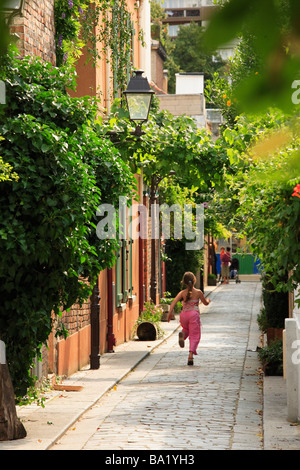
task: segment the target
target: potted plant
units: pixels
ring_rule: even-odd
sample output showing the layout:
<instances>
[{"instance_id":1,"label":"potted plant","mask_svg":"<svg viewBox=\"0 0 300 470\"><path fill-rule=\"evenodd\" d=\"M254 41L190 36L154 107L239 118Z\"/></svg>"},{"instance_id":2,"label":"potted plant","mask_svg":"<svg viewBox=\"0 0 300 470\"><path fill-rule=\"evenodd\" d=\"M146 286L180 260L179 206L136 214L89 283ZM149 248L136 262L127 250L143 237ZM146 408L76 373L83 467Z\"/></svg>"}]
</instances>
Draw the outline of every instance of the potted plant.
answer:
<instances>
[{"instance_id":1,"label":"potted plant","mask_svg":"<svg viewBox=\"0 0 300 470\"><path fill-rule=\"evenodd\" d=\"M283 376L283 346L281 340L274 340L268 345L258 350L258 355L262 363L265 375L279 376Z\"/></svg>"},{"instance_id":2,"label":"potted plant","mask_svg":"<svg viewBox=\"0 0 300 470\"><path fill-rule=\"evenodd\" d=\"M168 313L170 309L170 305L172 302L171 293L169 292L164 292L164 297L160 299L160 303L159 306L163 312L162 315L161 321L167 321ZM174 316L173 320L175 318Z\"/></svg>"},{"instance_id":3,"label":"potted plant","mask_svg":"<svg viewBox=\"0 0 300 470\"><path fill-rule=\"evenodd\" d=\"M145 302L144 309L135 323L133 329L133 336L136 334L139 340L144 341L154 340L163 336L164 332L161 328L160 324L163 312L160 307L156 306L151 302Z\"/></svg>"},{"instance_id":4,"label":"potted plant","mask_svg":"<svg viewBox=\"0 0 300 470\"><path fill-rule=\"evenodd\" d=\"M162 309L163 313L161 321L167 321L168 313L170 309L170 306L173 300L173 299L170 292L166 292L164 293L165 297L160 299L160 302L159 307ZM180 312L182 308L182 304L181 302L177 302L174 308L171 318L171 320L175 320L175 313L180 313Z\"/></svg>"},{"instance_id":5,"label":"potted plant","mask_svg":"<svg viewBox=\"0 0 300 470\"><path fill-rule=\"evenodd\" d=\"M208 285L211 286L216 286L217 280L217 276L214 274L208 274Z\"/></svg>"}]
</instances>

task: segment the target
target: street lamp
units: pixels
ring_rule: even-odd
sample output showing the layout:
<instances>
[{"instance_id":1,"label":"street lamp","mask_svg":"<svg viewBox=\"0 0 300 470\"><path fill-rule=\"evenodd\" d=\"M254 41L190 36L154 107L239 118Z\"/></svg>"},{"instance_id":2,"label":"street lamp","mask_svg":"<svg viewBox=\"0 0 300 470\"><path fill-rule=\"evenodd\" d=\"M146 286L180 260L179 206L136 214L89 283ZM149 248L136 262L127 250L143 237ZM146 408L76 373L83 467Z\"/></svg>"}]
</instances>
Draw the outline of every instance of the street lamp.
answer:
<instances>
[{"instance_id":1,"label":"street lamp","mask_svg":"<svg viewBox=\"0 0 300 470\"><path fill-rule=\"evenodd\" d=\"M135 123L136 127L135 132L134 130L133 135L140 136L145 133L141 130L141 124L148 120L149 113L152 97L154 93L150 88L147 78L142 76L143 72L142 70L135 70L135 76L131 77L127 89L123 92L126 98L130 119L131 121Z\"/></svg>"},{"instance_id":2,"label":"street lamp","mask_svg":"<svg viewBox=\"0 0 300 470\"><path fill-rule=\"evenodd\" d=\"M6 19L7 23L9 23L13 16L23 13L22 12L24 0L5 0L3 7L1 9Z\"/></svg>"}]
</instances>

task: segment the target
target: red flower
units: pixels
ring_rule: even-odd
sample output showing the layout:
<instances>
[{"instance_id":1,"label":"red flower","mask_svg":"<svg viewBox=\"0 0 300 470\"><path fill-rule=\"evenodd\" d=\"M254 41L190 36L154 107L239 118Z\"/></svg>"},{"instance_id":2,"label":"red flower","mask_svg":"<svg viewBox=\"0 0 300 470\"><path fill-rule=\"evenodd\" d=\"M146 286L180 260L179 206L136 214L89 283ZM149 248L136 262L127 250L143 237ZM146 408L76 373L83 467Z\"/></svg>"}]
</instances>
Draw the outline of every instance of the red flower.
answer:
<instances>
[{"instance_id":1,"label":"red flower","mask_svg":"<svg viewBox=\"0 0 300 470\"><path fill-rule=\"evenodd\" d=\"M292 196L296 196L300 198L300 193L299 195L300 191L300 184L297 184L294 188L294 194L293 192Z\"/></svg>"},{"instance_id":2,"label":"red flower","mask_svg":"<svg viewBox=\"0 0 300 470\"><path fill-rule=\"evenodd\" d=\"M299 193L300 191L300 184L298 184L294 187L294 191Z\"/></svg>"}]
</instances>

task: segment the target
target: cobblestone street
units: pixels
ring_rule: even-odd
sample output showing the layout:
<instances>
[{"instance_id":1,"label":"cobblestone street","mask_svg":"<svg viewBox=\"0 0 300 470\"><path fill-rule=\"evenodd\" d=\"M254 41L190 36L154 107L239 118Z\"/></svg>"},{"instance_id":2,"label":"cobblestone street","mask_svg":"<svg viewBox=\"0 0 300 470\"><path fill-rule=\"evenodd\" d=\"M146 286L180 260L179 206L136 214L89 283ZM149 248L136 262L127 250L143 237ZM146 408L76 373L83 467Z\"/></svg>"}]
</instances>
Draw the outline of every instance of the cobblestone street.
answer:
<instances>
[{"instance_id":1,"label":"cobblestone street","mask_svg":"<svg viewBox=\"0 0 300 470\"><path fill-rule=\"evenodd\" d=\"M140 450L189 450L215 450L262 449L262 392L259 360L255 349L259 344L259 331L256 319L260 309L261 285L258 281L220 286L211 296L211 303L208 307L201 306L202 337L193 366L187 366L188 348L188 339L184 350L178 346L178 330L158 347L116 386L83 415L51 449L55 450L69 449L100 450Z\"/></svg>"}]
</instances>

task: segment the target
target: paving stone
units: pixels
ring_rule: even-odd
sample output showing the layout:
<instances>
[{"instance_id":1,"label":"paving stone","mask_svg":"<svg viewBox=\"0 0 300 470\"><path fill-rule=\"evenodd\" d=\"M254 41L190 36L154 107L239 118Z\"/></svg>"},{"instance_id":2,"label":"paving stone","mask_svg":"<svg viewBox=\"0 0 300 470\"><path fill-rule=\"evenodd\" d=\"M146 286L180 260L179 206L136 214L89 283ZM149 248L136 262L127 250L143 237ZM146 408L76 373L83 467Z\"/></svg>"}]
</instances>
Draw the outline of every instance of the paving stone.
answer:
<instances>
[{"instance_id":1,"label":"paving stone","mask_svg":"<svg viewBox=\"0 0 300 470\"><path fill-rule=\"evenodd\" d=\"M258 378L257 372L259 365L257 354L248 350L249 332L253 330L253 322L259 312L253 308L261 294L259 282L247 286L246 294L242 284L231 284L220 287L211 297L212 301L208 307L201 306L202 336L198 352L193 367L186 366L188 350L179 348L177 332L158 347L141 364L119 383L117 390L102 397L98 404L81 418L80 427L92 416L94 428L81 444L76 440L79 449L120 449L124 450L139 449L182 449L207 450L253 449L258 450L262 448L261 434L262 428L262 418L256 411L262 407L262 392L257 382ZM68 442L75 441L76 430L65 434L54 448L66 448ZM98 425L94 424L98 413L99 419Z\"/></svg>"}]
</instances>

